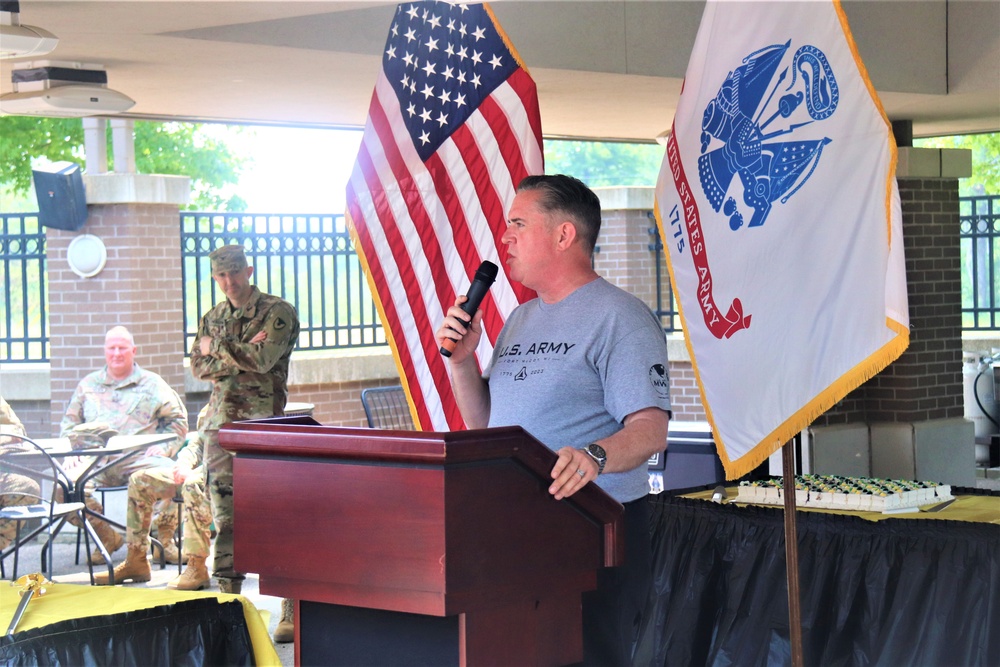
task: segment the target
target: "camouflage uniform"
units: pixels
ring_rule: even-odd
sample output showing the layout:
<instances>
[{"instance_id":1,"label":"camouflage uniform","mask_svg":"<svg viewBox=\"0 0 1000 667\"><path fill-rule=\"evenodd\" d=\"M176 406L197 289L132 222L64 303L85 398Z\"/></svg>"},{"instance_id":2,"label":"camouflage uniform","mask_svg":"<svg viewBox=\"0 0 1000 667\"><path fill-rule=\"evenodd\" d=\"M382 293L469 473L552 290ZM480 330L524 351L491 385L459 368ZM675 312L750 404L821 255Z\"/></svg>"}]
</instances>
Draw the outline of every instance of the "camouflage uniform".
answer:
<instances>
[{"instance_id":1,"label":"camouflage uniform","mask_svg":"<svg viewBox=\"0 0 1000 667\"><path fill-rule=\"evenodd\" d=\"M212 512L205 485L205 468L202 464L203 449L199 438L196 434L176 456L176 462L194 471L180 486L173 480L174 465L162 465L137 471L130 478L128 489L127 531L126 544L130 547L137 547L144 553L150 550L149 536L154 507L158 501L170 501L179 491L184 501L183 510L184 523L182 553L186 556L208 557L210 549L210 534L212 519Z\"/></svg>"},{"instance_id":2,"label":"camouflage uniform","mask_svg":"<svg viewBox=\"0 0 1000 667\"><path fill-rule=\"evenodd\" d=\"M34 504L37 500L36 496L41 492L38 483L30 478L16 473L0 469L0 487L4 492L0 497L0 507ZM0 396L0 453L3 449L6 441L19 442L16 438L5 439L2 434L7 433L26 436L24 427L8 403ZM16 522L8 520L0 520L0 551L8 547L13 541L16 534ZM30 495L17 495L21 493Z\"/></svg>"},{"instance_id":3,"label":"camouflage uniform","mask_svg":"<svg viewBox=\"0 0 1000 667\"><path fill-rule=\"evenodd\" d=\"M157 374L143 369L135 364L132 373L124 380L116 381L108 373L106 368L89 374L78 384L60 426L60 435L66 437L81 426L98 424L128 435L159 433L169 433L178 436L166 447L165 456L169 458L178 450L183 442L183 434L187 429L187 409L178 394ZM141 456L123 465L113 466L95 477L92 481L99 486L125 486L133 472L166 462L163 456ZM171 511L161 511L157 519L159 535L173 534L177 526L176 514ZM103 514L103 508L87 491L86 504L92 510ZM92 519L91 523L97 528L98 521Z\"/></svg>"},{"instance_id":4,"label":"camouflage uniform","mask_svg":"<svg viewBox=\"0 0 1000 667\"><path fill-rule=\"evenodd\" d=\"M219 447L218 430L222 425L234 421L283 415L286 401L289 360L299 332L298 315L292 305L278 297L262 293L255 285L243 308L234 308L228 298L211 309L202 319L191 352L191 370L194 377L212 382L213 386L200 436L210 477L209 488L217 533L212 574L220 579L240 581L246 577L233 568L233 519L232 454ZM212 253L212 271L246 268L247 264L241 246L226 246ZM202 354L199 343L204 336L212 339L209 354ZM260 332L266 332L268 338L262 343L249 343Z\"/></svg>"},{"instance_id":5,"label":"camouflage uniform","mask_svg":"<svg viewBox=\"0 0 1000 667\"><path fill-rule=\"evenodd\" d=\"M187 411L181 398L159 375L141 368L136 364L132 373L125 380L117 381L108 375L106 368L87 375L77 386L60 426L60 436L67 436L74 427L100 421L119 433L131 435L159 433L169 433L177 436L164 455L171 457L183 443L183 434L187 429ZM98 479L102 485L122 485L127 483L130 472L144 467L142 458L127 466L129 472L116 465Z\"/></svg>"}]
</instances>

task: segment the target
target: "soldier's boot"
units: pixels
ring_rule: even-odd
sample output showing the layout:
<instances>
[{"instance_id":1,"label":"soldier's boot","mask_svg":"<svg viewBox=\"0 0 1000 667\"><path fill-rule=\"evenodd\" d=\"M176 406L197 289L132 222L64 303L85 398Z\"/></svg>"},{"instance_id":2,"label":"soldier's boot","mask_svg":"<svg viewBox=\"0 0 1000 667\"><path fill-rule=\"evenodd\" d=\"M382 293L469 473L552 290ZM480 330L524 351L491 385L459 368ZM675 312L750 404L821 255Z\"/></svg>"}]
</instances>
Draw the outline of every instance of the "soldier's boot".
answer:
<instances>
[{"instance_id":1,"label":"soldier's boot","mask_svg":"<svg viewBox=\"0 0 1000 667\"><path fill-rule=\"evenodd\" d=\"M151 571L145 549L129 545L126 560L114 569L114 580L116 585L129 580L137 583L151 581ZM95 585L109 585L109 578L105 571L94 575Z\"/></svg>"},{"instance_id":2,"label":"soldier's boot","mask_svg":"<svg viewBox=\"0 0 1000 667\"><path fill-rule=\"evenodd\" d=\"M217 581L219 588L222 593L237 594L241 594L242 580L238 579L233 579L221 577L217 577Z\"/></svg>"},{"instance_id":3,"label":"soldier's boot","mask_svg":"<svg viewBox=\"0 0 1000 667\"><path fill-rule=\"evenodd\" d=\"M286 598L282 600L282 614L273 636L275 643L286 643L293 642L295 633L294 618L294 601Z\"/></svg>"},{"instance_id":4,"label":"soldier's boot","mask_svg":"<svg viewBox=\"0 0 1000 667\"><path fill-rule=\"evenodd\" d=\"M183 590L187 591L200 590L209 584L210 578L206 565L206 557L194 556L188 556L187 565L183 573L168 583L166 588L177 590Z\"/></svg>"},{"instance_id":5,"label":"soldier's boot","mask_svg":"<svg viewBox=\"0 0 1000 667\"><path fill-rule=\"evenodd\" d=\"M91 524L108 553L112 554L123 546L125 543L124 537L103 520L93 520ZM99 549L95 549L90 558L91 564L105 564L106 562Z\"/></svg>"},{"instance_id":6,"label":"soldier's boot","mask_svg":"<svg viewBox=\"0 0 1000 667\"><path fill-rule=\"evenodd\" d=\"M158 537L163 547L165 562L172 564L177 564L179 558L183 558L182 564L188 564L188 557L180 554L174 539L175 531L167 529L161 528L158 531Z\"/></svg>"}]
</instances>

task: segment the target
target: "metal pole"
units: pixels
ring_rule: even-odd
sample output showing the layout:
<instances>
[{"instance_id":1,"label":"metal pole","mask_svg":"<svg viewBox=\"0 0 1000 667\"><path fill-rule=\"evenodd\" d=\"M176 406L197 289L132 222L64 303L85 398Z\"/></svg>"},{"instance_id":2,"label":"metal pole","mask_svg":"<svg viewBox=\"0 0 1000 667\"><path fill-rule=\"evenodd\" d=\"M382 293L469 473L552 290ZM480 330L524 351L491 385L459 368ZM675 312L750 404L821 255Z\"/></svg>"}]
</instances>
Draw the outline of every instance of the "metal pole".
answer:
<instances>
[{"instance_id":1,"label":"metal pole","mask_svg":"<svg viewBox=\"0 0 1000 667\"><path fill-rule=\"evenodd\" d=\"M804 663L802 645L801 618L797 540L794 452L794 441L789 441L782 446L785 543L786 568L789 614L789 633L792 667L803 667Z\"/></svg>"}]
</instances>

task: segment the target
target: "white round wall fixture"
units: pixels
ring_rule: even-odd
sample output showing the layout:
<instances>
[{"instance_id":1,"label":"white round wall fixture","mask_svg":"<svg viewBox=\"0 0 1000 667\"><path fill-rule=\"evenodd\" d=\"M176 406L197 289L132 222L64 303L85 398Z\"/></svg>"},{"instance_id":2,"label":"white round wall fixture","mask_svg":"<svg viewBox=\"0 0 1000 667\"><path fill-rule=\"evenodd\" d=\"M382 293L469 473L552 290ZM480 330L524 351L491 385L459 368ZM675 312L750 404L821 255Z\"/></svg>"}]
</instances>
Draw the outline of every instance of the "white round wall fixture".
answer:
<instances>
[{"instance_id":1,"label":"white round wall fixture","mask_svg":"<svg viewBox=\"0 0 1000 667\"><path fill-rule=\"evenodd\" d=\"M67 261L72 271L81 277L86 278L93 277L102 271L106 263L107 257L107 252L104 242L98 237L91 234L84 234L74 238L70 243L67 250Z\"/></svg>"}]
</instances>

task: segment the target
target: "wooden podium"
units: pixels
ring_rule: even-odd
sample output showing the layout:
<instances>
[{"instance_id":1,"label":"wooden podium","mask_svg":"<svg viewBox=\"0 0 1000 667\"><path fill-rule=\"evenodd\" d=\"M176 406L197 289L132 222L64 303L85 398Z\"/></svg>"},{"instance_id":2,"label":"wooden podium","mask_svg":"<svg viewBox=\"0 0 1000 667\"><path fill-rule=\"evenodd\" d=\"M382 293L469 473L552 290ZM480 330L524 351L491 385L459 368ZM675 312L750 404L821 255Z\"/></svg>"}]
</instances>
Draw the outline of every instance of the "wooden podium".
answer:
<instances>
[{"instance_id":1,"label":"wooden podium","mask_svg":"<svg viewBox=\"0 0 1000 667\"><path fill-rule=\"evenodd\" d=\"M547 491L556 455L518 427L446 433L326 427L307 417L287 417L228 424L220 430L220 445L234 453L235 559L238 570L259 573L261 593L297 599L296 664L357 665L562 665L582 661L581 593L596 588L597 569L622 563L624 551L623 507L592 483L569 499L555 501Z\"/></svg>"}]
</instances>

